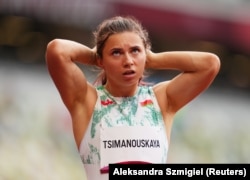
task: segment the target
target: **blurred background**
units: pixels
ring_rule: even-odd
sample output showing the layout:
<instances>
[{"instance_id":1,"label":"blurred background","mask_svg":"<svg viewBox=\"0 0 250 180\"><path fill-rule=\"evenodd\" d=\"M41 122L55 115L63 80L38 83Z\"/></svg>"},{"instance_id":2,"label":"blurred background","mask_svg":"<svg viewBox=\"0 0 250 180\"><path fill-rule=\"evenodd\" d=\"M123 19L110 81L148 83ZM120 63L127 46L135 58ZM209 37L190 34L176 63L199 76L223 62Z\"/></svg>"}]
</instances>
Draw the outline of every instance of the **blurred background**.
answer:
<instances>
[{"instance_id":1,"label":"blurred background","mask_svg":"<svg viewBox=\"0 0 250 180\"><path fill-rule=\"evenodd\" d=\"M168 51L191 50L213 52L221 58L221 69L219 73L211 87L179 112L173 126L169 156L169 163L250 163L250 115L250 10L250 0L157 0L153 1L147 0L70 0L0 0L0 180L37 180L42 179L57 180L76 180L85 179L85 173L74 142L69 114L63 105L58 93L48 74L44 58L47 43L54 38L64 38L76 41L92 47L93 43L92 32L100 22L106 18L116 15L132 15L139 19L149 32L154 52ZM171 79L177 72L163 71L152 72L151 81L156 82L167 79ZM95 76L87 67L81 66L87 74L89 81L93 81Z\"/></svg>"}]
</instances>

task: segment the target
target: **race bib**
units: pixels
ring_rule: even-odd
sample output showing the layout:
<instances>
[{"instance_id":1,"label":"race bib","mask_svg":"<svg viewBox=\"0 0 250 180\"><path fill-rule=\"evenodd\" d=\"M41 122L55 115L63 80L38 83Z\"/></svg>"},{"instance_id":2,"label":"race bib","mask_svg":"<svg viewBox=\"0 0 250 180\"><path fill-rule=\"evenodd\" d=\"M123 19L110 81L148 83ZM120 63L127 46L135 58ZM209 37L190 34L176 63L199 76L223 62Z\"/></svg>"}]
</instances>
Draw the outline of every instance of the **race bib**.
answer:
<instances>
[{"instance_id":1,"label":"race bib","mask_svg":"<svg viewBox=\"0 0 250 180\"><path fill-rule=\"evenodd\" d=\"M133 163L162 163L166 160L167 154L167 150L168 146L165 132L162 128L158 127L146 127L141 126L137 127L115 127L101 128L100 131L101 145L100 143L101 149L101 159L100 163L101 167L101 173L108 173L108 165L112 163L132 164Z\"/></svg>"}]
</instances>

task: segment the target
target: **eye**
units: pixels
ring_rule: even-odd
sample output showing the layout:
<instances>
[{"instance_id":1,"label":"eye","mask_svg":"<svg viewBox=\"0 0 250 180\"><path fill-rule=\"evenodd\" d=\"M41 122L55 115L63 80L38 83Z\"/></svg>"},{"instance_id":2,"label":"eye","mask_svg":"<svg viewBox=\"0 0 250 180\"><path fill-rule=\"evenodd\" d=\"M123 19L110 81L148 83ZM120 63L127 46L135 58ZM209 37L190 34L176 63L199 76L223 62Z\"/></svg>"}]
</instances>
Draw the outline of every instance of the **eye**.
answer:
<instances>
[{"instance_id":1,"label":"eye","mask_svg":"<svg viewBox=\"0 0 250 180\"><path fill-rule=\"evenodd\" d=\"M114 50L113 52L112 50L112 55L115 56L120 56L121 54L120 50Z\"/></svg>"},{"instance_id":2,"label":"eye","mask_svg":"<svg viewBox=\"0 0 250 180\"><path fill-rule=\"evenodd\" d=\"M133 48L132 51L133 54L138 54L140 51L140 49L138 48Z\"/></svg>"}]
</instances>

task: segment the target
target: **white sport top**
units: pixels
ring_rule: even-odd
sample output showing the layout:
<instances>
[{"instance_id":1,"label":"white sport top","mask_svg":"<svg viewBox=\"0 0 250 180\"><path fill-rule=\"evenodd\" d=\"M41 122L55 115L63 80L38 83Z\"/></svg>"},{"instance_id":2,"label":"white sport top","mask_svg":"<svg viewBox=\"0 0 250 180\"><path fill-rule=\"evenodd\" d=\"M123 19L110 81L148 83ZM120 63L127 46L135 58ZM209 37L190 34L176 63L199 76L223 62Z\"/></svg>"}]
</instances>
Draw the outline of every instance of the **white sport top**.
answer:
<instances>
[{"instance_id":1,"label":"white sport top","mask_svg":"<svg viewBox=\"0 0 250 180\"><path fill-rule=\"evenodd\" d=\"M108 180L108 164L113 163L167 163L168 144L166 130L165 126L159 106L152 88L151 86L139 86L135 95L131 97L114 97L103 86L99 86L97 89L98 98L89 125L80 145L79 151L85 170L88 180Z\"/></svg>"}]
</instances>

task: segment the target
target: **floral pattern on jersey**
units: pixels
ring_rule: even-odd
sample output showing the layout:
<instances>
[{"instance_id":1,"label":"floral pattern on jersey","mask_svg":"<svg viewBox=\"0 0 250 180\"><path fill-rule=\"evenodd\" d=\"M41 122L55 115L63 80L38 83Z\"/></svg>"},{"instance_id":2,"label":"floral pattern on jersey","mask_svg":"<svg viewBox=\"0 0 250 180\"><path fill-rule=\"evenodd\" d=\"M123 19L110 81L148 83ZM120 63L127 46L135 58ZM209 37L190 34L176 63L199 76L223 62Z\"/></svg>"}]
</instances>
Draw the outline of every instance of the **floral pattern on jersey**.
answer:
<instances>
[{"instance_id":1,"label":"floral pattern on jersey","mask_svg":"<svg viewBox=\"0 0 250 180\"><path fill-rule=\"evenodd\" d=\"M90 148L90 153L89 155L85 157L86 156L81 156L81 159L84 164L89 164L98 163L100 160L100 153L98 149L94 146L92 144L88 144L89 150Z\"/></svg>"},{"instance_id":2,"label":"floral pattern on jersey","mask_svg":"<svg viewBox=\"0 0 250 180\"><path fill-rule=\"evenodd\" d=\"M93 115L93 120L91 130L91 137L93 138L95 137L96 129L101 124L107 127L119 126L123 125L132 126L138 125L142 126L147 125L154 126L159 125L164 122L158 120L162 120L162 116L159 110L156 109L154 105L153 100L151 99L154 94L147 88L149 87L140 86L138 91L135 96L131 97L123 97L125 98L118 97L114 97L107 92L104 86L100 86L96 89L100 92L100 102L101 106L99 108L95 108ZM143 110L137 112L139 105Z\"/></svg>"}]
</instances>

